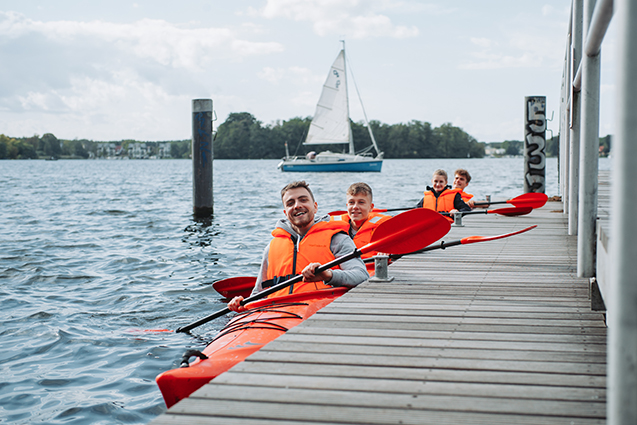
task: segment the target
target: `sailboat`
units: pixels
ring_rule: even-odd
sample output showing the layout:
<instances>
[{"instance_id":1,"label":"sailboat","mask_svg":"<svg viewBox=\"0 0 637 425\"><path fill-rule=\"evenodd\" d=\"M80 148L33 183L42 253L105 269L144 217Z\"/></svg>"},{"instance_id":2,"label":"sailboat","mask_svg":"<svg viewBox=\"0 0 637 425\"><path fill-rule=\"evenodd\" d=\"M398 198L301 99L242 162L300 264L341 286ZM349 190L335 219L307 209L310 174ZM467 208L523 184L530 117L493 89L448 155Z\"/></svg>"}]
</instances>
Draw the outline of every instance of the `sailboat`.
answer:
<instances>
[{"instance_id":1,"label":"sailboat","mask_svg":"<svg viewBox=\"0 0 637 425\"><path fill-rule=\"evenodd\" d=\"M331 67L321 93L304 145L349 144L349 153L337 153L329 151L317 153L313 151L308 153L305 157L290 156L286 145L286 155L278 165L278 168L285 172L380 172L382 167L383 154L378 147L364 111L365 122L373 144L357 154L355 150L350 123L345 50L344 45ZM376 152L376 158L371 153L372 146Z\"/></svg>"}]
</instances>

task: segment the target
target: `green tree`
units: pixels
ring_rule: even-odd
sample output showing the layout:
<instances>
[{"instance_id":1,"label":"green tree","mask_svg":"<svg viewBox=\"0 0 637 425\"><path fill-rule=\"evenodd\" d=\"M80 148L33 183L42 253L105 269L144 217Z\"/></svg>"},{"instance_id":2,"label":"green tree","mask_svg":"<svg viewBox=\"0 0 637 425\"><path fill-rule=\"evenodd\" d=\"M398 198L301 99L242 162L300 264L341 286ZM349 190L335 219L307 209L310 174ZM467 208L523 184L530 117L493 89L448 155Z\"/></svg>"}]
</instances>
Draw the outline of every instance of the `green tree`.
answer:
<instances>
[{"instance_id":1,"label":"green tree","mask_svg":"<svg viewBox=\"0 0 637 425\"><path fill-rule=\"evenodd\" d=\"M40 149L46 157L58 157L62 154L62 150L60 145L60 141L51 133L44 134L40 140Z\"/></svg>"},{"instance_id":2,"label":"green tree","mask_svg":"<svg viewBox=\"0 0 637 425\"><path fill-rule=\"evenodd\" d=\"M287 121L277 122L271 126L269 131L271 158L282 158L285 154L285 145L287 144L290 155L294 156L298 154L302 156L301 145L305 138L311 121L311 117L302 118L298 116Z\"/></svg>"},{"instance_id":3,"label":"green tree","mask_svg":"<svg viewBox=\"0 0 637 425\"><path fill-rule=\"evenodd\" d=\"M505 150L505 155L517 156L523 154L522 149L523 151L523 142L521 141L510 140L506 140L501 143L500 147Z\"/></svg>"}]
</instances>

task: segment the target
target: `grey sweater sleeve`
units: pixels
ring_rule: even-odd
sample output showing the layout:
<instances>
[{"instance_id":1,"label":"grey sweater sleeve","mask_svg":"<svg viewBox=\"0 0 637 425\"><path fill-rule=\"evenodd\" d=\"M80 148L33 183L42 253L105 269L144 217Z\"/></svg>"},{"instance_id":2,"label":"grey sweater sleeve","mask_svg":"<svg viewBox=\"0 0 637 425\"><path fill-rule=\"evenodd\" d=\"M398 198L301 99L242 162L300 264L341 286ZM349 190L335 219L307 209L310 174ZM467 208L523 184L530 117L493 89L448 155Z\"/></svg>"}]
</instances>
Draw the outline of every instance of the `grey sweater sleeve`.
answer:
<instances>
[{"instance_id":1,"label":"grey sweater sleeve","mask_svg":"<svg viewBox=\"0 0 637 425\"><path fill-rule=\"evenodd\" d=\"M252 291L251 296L257 294L263 290L262 283L265 280L267 280L268 258L269 254L269 248L270 244L267 244L263 252L261 266L255 284L255 286Z\"/></svg>"},{"instance_id":2,"label":"grey sweater sleeve","mask_svg":"<svg viewBox=\"0 0 637 425\"><path fill-rule=\"evenodd\" d=\"M345 287L352 288L365 281L369 278L365 265L359 256L340 264L340 269L332 269L333 277L327 284L334 287ZM338 258L351 253L356 249L354 242L349 236L343 233L337 233L332 238L330 248L335 257Z\"/></svg>"},{"instance_id":3,"label":"grey sweater sleeve","mask_svg":"<svg viewBox=\"0 0 637 425\"><path fill-rule=\"evenodd\" d=\"M359 256L353 259L340 264L340 269L332 269L333 277L327 284L334 287L345 287L352 288L363 282L369 278L365 265ZM356 249L354 242L349 236L343 233L337 233L332 238L330 248L336 258L349 254ZM257 294L263 290L262 282L267 280L267 275L269 248L269 243L263 253L261 267L254 287L252 291L251 295Z\"/></svg>"}]
</instances>

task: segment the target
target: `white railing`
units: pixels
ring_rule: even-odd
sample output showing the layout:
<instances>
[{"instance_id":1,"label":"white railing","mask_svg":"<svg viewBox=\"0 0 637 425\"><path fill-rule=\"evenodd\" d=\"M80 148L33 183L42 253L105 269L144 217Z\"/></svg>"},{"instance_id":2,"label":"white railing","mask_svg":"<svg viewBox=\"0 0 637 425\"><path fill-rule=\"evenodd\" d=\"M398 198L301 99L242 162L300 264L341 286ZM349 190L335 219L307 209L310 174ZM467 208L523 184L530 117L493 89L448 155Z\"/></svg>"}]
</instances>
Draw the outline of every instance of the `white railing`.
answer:
<instances>
[{"instance_id":1,"label":"white railing","mask_svg":"<svg viewBox=\"0 0 637 425\"><path fill-rule=\"evenodd\" d=\"M614 12L618 29L616 131L612 148L609 264L610 276L603 295L607 309L608 343L607 420L610 425L637 425L637 227L634 216L637 211L637 185L634 181L637 168L637 55L637 0L594 0L573 0L563 75L560 122L560 182L564 200L564 210L569 219L569 234L578 234L578 276L591 277L595 275L596 234L599 127L600 59L602 42Z\"/></svg>"}]
</instances>

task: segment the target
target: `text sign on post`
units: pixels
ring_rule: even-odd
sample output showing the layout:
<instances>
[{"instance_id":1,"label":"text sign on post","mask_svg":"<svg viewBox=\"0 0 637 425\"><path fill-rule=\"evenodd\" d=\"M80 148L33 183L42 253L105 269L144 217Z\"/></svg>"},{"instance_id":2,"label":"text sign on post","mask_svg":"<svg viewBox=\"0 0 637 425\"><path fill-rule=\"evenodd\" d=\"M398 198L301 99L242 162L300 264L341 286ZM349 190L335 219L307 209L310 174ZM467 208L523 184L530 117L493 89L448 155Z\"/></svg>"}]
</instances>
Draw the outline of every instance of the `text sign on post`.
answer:
<instances>
[{"instance_id":1,"label":"text sign on post","mask_svg":"<svg viewBox=\"0 0 637 425\"><path fill-rule=\"evenodd\" d=\"M546 157L545 147L546 147L546 96L530 96L525 98L525 128L524 151L524 193L528 192L545 193Z\"/></svg>"}]
</instances>

